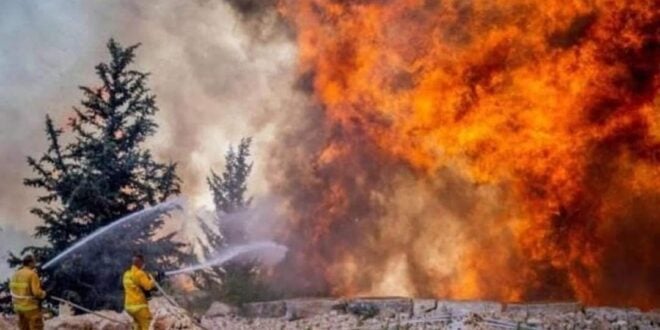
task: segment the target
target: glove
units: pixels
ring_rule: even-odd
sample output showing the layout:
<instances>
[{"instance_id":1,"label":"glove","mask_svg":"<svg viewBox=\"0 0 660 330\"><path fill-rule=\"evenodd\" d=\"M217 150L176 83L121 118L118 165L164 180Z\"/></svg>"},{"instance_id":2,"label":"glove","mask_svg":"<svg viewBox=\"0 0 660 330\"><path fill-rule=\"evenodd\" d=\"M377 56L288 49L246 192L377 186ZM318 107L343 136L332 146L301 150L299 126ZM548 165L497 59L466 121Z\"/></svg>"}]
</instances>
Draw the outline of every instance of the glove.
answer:
<instances>
[{"instance_id":1,"label":"glove","mask_svg":"<svg viewBox=\"0 0 660 330\"><path fill-rule=\"evenodd\" d=\"M165 273L162 271L156 271L154 279L155 281L160 283L165 277Z\"/></svg>"}]
</instances>

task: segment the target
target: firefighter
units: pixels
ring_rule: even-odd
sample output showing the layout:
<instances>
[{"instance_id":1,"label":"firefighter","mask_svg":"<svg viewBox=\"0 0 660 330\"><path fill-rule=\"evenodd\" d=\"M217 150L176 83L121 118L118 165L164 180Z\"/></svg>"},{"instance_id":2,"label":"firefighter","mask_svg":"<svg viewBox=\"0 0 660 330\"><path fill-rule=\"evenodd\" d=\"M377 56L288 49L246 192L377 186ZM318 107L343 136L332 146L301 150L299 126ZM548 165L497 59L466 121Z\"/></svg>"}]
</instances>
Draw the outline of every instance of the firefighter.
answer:
<instances>
[{"instance_id":1,"label":"firefighter","mask_svg":"<svg viewBox=\"0 0 660 330\"><path fill-rule=\"evenodd\" d=\"M22 265L11 278L10 283L10 289L12 300L14 310L18 316L18 325L20 330L40 330L44 329L44 325L41 307L41 300L45 299L46 293L41 287L41 282L35 270L36 266L35 260L32 255L26 255L22 260Z\"/></svg>"},{"instance_id":2,"label":"firefighter","mask_svg":"<svg viewBox=\"0 0 660 330\"><path fill-rule=\"evenodd\" d=\"M124 273L123 278L123 284L125 295L125 304L124 308L134 321L133 328L137 330L147 330L152 320L152 316L148 305L147 296L149 292L155 288L155 283L153 278L143 270L144 266L144 256L137 254L133 256L131 268ZM156 277L157 279L162 277L160 272Z\"/></svg>"}]
</instances>

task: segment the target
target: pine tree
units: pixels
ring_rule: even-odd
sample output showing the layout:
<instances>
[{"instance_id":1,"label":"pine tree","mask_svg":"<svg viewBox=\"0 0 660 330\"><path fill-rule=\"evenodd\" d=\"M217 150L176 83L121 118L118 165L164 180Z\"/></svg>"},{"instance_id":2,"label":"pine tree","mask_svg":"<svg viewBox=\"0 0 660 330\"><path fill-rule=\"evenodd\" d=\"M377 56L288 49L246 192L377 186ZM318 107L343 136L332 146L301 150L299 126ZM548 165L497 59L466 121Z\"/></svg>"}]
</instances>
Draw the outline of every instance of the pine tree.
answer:
<instances>
[{"instance_id":1,"label":"pine tree","mask_svg":"<svg viewBox=\"0 0 660 330\"><path fill-rule=\"evenodd\" d=\"M236 151L231 145L225 156L225 164L224 171L219 175L211 170L211 176L206 179L213 196L214 205L218 220L220 220L227 215L245 210L251 205L252 197L246 197L247 187L247 181L252 169L252 163L249 163L251 138L242 138ZM224 244L235 244L244 243L246 239L241 224L232 224L229 226L223 226L227 222L219 221L218 225L225 240Z\"/></svg>"},{"instance_id":2,"label":"pine tree","mask_svg":"<svg viewBox=\"0 0 660 330\"><path fill-rule=\"evenodd\" d=\"M205 252L207 258L212 257L214 253L230 246L247 243L247 237L245 232L244 223L240 223L240 219L227 219L231 215L246 210L250 207L252 198L246 196L247 190L247 182L252 169L252 164L249 159L251 138L242 138L236 150L231 145L225 156L225 164L223 172L219 174L213 171L207 181L213 197L219 235L215 234L206 224L202 223L202 228L206 232L209 246ZM254 259L253 260L231 261L200 275L198 280L206 284L216 296L227 302L239 304L260 299L266 296L267 290L259 278L259 269L258 264Z\"/></svg>"},{"instance_id":3,"label":"pine tree","mask_svg":"<svg viewBox=\"0 0 660 330\"><path fill-rule=\"evenodd\" d=\"M236 151L231 145L225 156L225 167L223 173L220 175L211 170L211 176L207 178L208 185L212 193L216 211L227 214L236 212L245 209L249 207L252 199L245 196L247 191L247 181L252 169L252 163L249 163L251 138L242 138Z\"/></svg>"},{"instance_id":4,"label":"pine tree","mask_svg":"<svg viewBox=\"0 0 660 330\"><path fill-rule=\"evenodd\" d=\"M32 253L42 262L47 261L93 231L129 214L159 203L180 192L180 180L176 173L176 163L158 163L142 144L156 132L157 126L153 118L158 110L155 97L146 85L149 74L131 68L139 44L124 48L111 38L107 44L111 61L98 64L95 68L101 87L80 87L83 93L82 106L73 108L75 114L68 123L67 129L57 128L50 116L46 116L46 135L50 146L40 158L27 157L35 177L24 179L24 185L46 192L38 198L39 205L31 209L31 213L42 219L44 223L36 228L35 236L48 242L46 246L26 248L23 253ZM170 235L156 239L154 235L163 225L163 214L142 227L128 225L121 234L93 244L79 253L44 271L45 285L51 294L64 297L90 308L121 308L122 302L120 275L129 263L130 254L135 250L149 257L157 257L152 266L161 267L171 266L179 260L181 244L173 242Z\"/></svg>"},{"instance_id":5,"label":"pine tree","mask_svg":"<svg viewBox=\"0 0 660 330\"><path fill-rule=\"evenodd\" d=\"M13 310L11 303L11 297L9 293L9 280L4 280L4 282L0 283L0 315L4 314L8 314L14 311Z\"/></svg>"}]
</instances>

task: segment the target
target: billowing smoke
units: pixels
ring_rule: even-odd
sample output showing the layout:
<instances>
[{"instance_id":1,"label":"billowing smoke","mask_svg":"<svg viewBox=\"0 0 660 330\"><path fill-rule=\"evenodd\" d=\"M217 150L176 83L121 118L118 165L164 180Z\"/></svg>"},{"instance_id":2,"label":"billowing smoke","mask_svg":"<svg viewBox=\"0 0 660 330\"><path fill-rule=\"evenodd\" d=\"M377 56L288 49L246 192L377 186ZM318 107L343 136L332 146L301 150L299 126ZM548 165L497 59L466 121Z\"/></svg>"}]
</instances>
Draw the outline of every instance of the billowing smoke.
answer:
<instances>
[{"instance_id":1,"label":"billowing smoke","mask_svg":"<svg viewBox=\"0 0 660 330\"><path fill-rule=\"evenodd\" d=\"M244 16L222 1L170 1L155 3L138 1L98 2L80 1L54 1L34 3L12 0L0 4L0 42L3 46L0 58L0 128L3 183L0 188L0 223L10 223L29 231L38 221L27 212L38 192L23 187L22 179L30 174L24 158L28 155L38 155L45 150L46 142L43 131L45 114L50 113L59 125L63 125L82 96L77 86L98 84L93 65L109 57L104 45L111 36L124 44L143 43L138 51L136 68L152 72L148 85L157 96L159 132L149 146L161 160L172 160L179 163L179 171L184 183L184 194L192 199L193 204L209 204L210 200L205 178L211 168L220 169L226 148L246 136L254 136L255 170L250 182L253 193L260 194L268 190L261 171L264 162L259 158L267 150L281 120L290 118L290 102L298 96L289 87L294 83L295 48L287 36L275 37L276 27L268 24L265 16L259 15L260 35L265 36L258 41L251 27L240 23Z\"/></svg>"},{"instance_id":2,"label":"billowing smoke","mask_svg":"<svg viewBox=\"0 0 660 330\"><path fill-rule=\"evenodd\" d=\"M11 4L13 17L51 14L69 37L78 36L79 24L95 24L81 38L70 38L48 47L8 37L12 57L31 54L27 63L40 63L1 76L34 78L1 97L18 121L7 125L29 129L10 133L12 144L1 152L9 157L33 152L40 113L25 113L24 108L56 111L62 120L76 97L70 85L90 82L93 63L103 56L102 43L111 35L126 43L143 41L139 65L154 72L151 82L161 107L159 136L152 146L160 156L180 162L187 193L204 196L203 179L211 166L218 166L228 140L251 134L256 140L254 192L268 192L275 201L276 225L265 227L290 249L286 261L276 270L271 281L292 293L348 295L376 294L512 300L578 299L591 304L626 304L652 308L660 304L658 259L660 187L660 120L658 116L658 14L651 1L608 2L604 1L441 1L231 0L188 3L72 3L67 10ZM2 202L20 209L26 194L17 182L3 186ZM46 96L32 86L43 69L47 72ZM23 33L44 34L41 23ZM49 67L68 68L54 74Z\"/></svg>"}]
</instances>

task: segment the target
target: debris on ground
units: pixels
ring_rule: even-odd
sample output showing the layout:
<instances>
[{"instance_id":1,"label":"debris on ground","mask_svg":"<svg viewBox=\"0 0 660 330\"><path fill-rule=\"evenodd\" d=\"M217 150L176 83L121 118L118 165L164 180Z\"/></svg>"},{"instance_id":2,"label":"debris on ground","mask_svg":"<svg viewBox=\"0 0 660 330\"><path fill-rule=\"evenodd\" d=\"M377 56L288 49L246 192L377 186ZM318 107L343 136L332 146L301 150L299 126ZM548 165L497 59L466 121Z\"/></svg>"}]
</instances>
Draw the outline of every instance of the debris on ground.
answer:
<instances>
[{"instance_id":1,"label":"debris on ground","mask_svg":"<svg viewBox=\"0 0 660 330\"><path fill-rule=\"evenodd\" d=\"M247 330L252 329L446 329L519 329L523 330L546 329L634 329L647 330L660 328L660 310L645 312L632 308L585 307L578 303L506 304L484 301L453 301L428 299L386 298L337 299L329 298L304 298L246 304L241 309L219 302L213 303L204 315L192 315L160 298L155 298L150 303L154 319L153 329L200 329L199 325L207 329ZM128 326L110 322L93 315L61 316L46 321L46 330L76 329L93 330L129 330ZM13 316L0 317L0 330L15 329ZM114 319L130 321L128 315L107 311L99 312Z\"/></svg>"}]
</instances>

